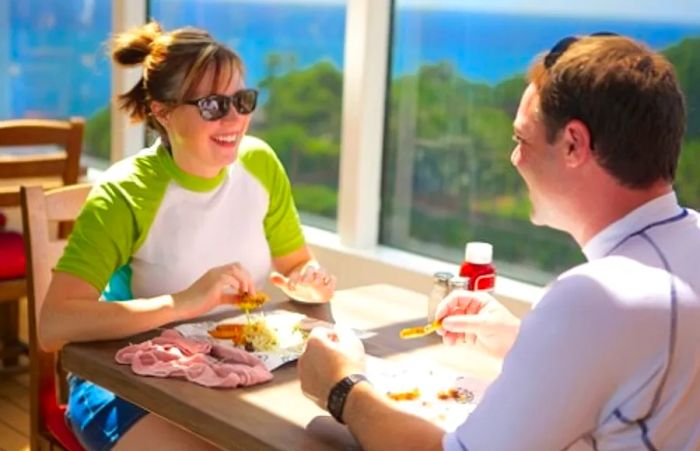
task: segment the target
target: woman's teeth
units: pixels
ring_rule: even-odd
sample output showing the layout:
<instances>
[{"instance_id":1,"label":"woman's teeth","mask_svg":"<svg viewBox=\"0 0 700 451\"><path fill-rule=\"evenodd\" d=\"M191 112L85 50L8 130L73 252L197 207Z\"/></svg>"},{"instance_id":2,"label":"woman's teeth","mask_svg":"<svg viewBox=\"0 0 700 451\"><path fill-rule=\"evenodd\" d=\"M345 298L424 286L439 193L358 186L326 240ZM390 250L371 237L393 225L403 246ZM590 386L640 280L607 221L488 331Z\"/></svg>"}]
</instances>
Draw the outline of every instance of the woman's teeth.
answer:
<instances>
[{"instance_id":1,"label":"woman's teeth","mask_svg":"<svg viewBox=\"0 0 700 451\"><path fill-rule=\"evenodd\" d=\"M223 144L231 144L236 143L238 139L238 135L218 135L220 136L215 136L211 138L218 143Z\"/></svg>"}]
</instances>

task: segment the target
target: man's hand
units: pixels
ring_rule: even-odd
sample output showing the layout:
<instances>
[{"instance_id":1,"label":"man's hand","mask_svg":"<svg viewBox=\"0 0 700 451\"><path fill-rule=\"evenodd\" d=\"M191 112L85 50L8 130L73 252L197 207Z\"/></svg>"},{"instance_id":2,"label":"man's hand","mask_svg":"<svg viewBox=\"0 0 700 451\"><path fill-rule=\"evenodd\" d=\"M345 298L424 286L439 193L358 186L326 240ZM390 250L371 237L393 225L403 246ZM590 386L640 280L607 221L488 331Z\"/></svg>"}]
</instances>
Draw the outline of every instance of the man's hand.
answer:
<instances>
[{"instance_id":1,"label":"man's hand","mask_svg":"<svg viewBox=\"0 0 700 451\"><path fill-rule=\"evenodd\" d=\"M271 282L277 286L288 296L292 299L304 302L315 303L323 303L327 302L332 298L336 285L336 277L331 275L322 268L314 264L307 264L301 268L292 270L287 277L277 272L273 272L270 277Z\"/></svg>"},{"instance_id":2,"label":"man's hand","mask_svg":"<svg viewBox=\"0 0 700 451\"><path fill-rule=\"evenodd\" d=\"M326 409L329 392L334 385L346 376L353 373L362 373L365 369L365 356L363 344L349 329L340 328L332 329L318 327L313 329L306 344L306 349L299 359L297 367L303 393L322 408Z\"/></svg>"},{"instance_id":3,"label":"man's hand","mask_svg":"<svg viewBox=\"0 0 700 451\"><path fill-rule=\"evenodd\" d=\"M509 312L506 308L488 293L457 290L450 293L439 305L436 312L436 320L441 321L442 328L438 333L443 336L443 342L452 345L459 342L463 342L497 357L502 358L508 353L514 342L520 328L520 320Z\"/></svg>"}]
</instances>

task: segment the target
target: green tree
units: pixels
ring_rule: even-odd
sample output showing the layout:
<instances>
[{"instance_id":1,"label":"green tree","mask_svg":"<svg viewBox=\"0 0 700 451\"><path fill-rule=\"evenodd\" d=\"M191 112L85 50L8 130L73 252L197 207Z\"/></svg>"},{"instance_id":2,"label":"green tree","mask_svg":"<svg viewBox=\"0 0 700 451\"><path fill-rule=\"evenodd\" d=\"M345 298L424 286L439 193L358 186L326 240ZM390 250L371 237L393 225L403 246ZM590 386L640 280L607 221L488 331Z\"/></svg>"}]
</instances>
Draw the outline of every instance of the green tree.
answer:
<instances>
[{"instance_id":1,"label":"green tree","mask_svg":"<svg viewBox=\"0 0 700 451\"><path fill-rule=\"evenodd\" d=\"M342 100L342 73L331 62L321 61L303 69L295 69L295 58L288 55L272 54L266 58L267 65L266 76L259 85L264 91L266 101L262 104L251 132L268 142L276 151L287 170L294 187L295 199L300 209L318 213L334 219L337 200L339 149Z\"/></svg>"}]
</instances>

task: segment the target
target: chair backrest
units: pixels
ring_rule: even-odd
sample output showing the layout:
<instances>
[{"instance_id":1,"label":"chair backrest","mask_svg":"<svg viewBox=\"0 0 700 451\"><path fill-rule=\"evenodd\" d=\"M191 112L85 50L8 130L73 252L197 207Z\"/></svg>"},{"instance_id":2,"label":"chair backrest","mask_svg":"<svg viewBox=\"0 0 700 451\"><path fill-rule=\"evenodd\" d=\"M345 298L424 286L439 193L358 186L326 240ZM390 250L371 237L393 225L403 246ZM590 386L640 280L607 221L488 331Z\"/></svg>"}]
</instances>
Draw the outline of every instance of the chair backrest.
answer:
<instances>
[{"instance_id":1,"label":"chair backrest","mask_svg":"<svg viewBox=\"0 0 700 451\"><path fill-rule=\"evenodd\" d=\"M77 183L80 171L79 164L84 126L84 120L80 118L72 118L68 121L52 120L24 119L0 121L0 147L56 145L62 148L65 152L38 153L25 156L0 154L0 179L20 179L50 177L60 178L63 186ZM20 203L19 184L14 187L0 186L0 206L16 206Z\"/></svg>"},{"instance_id":2,"label":"chair backrest","mask_svg":"<svg viewBox=\"0 0 700 451\"><path fill-rule=\"evenodd\" d=\"M21 200L27 262L29 339L30 355L30 406L31 440L35 440L43 431L41 429L48 409L57 409L56 384L56 356L52 353L46 353L39 348L37 338L37 322L42 303L46 295L53 269L66 246L66 239L55 238L51 231L52 224L59 221L74 221L83 205L91 188L90 184L78 184L46 191L41 186L21 187Z\"/></svg>"}]
</instances>

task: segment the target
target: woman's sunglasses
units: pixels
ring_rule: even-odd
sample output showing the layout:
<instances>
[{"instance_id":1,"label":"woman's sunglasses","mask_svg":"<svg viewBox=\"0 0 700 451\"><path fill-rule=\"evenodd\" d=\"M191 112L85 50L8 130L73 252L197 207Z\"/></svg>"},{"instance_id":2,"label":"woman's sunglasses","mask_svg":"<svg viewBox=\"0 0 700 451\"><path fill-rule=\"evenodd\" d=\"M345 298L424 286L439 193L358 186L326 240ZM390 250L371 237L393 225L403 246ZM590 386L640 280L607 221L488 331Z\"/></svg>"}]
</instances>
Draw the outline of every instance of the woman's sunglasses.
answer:
<instances>
[{"instance_id":1,"label":"woman's sunglasses","mask_svg":"<svg viewBox=\"0 0 700 451\"><path fill-rule=\"evenodd\" d=\"M254 89L242 89L229 96L215 94L193 100L185 101L182 103L197 106L202 119L206 121L216 121L226 116L230 112L231 104L240 115L247 115L251 113L255 110L257 103L258 91Z\"/></svg>"}]
</instances>

